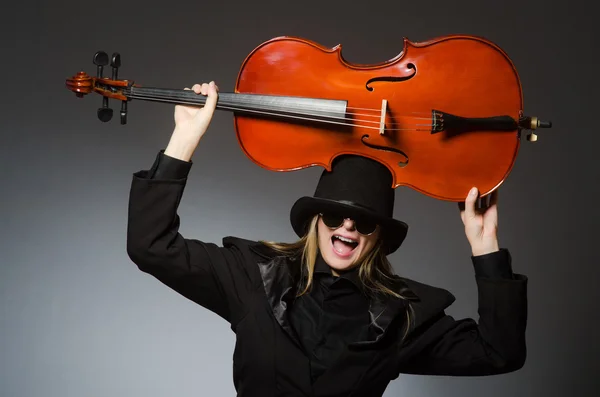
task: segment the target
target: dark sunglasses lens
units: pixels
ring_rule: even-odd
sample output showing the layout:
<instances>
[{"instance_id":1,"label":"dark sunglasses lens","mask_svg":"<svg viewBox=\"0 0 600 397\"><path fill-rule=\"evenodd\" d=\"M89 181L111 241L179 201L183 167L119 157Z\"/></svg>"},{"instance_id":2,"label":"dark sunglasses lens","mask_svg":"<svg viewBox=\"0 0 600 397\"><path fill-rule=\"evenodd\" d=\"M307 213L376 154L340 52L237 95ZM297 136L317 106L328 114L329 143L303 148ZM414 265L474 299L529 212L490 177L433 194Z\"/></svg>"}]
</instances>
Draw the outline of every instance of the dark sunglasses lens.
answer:
<instances>
[{"instance_id":1,"label":"dark sunglasses lens","mask_svg":"<svg viewBox=\"0 0 600 397\"><path fill-rule=\"evenodd\" d=\"M328 213L329 214L324 214L322 215L322 219L325 225L328 227L332 228L336 228L342 225L344 221L344 217L341 216L336 214Z\"/></svg>"},{"instance_id":2,"label":"dark sunglasses lens","mask_svg":"<svg viewBox=\"0 0 600 397\"><path fill-rule=\"evenodd\" d=\"M362 219L358 219L355 223L356 228L359 233L364 235L368 235L374 232L377 226L378 225L374 222L369 220Z\"/></svg>"},{"instance_id":3,"label":"dark sunglasses lens","mask_svg":"<svg viewBox=\"0 0 600 397\"><path fill-rule=\"evenodd\" d=\"M364 235L368 235L374 232L377 226L375 222L365 219L355 219L355 226L358 232ZM337 214L331 213L326 214L322 214L322 219L324 223L327 227L334 228L340 227L343 224L345 217Z\"/></svg>"}]
</instances>

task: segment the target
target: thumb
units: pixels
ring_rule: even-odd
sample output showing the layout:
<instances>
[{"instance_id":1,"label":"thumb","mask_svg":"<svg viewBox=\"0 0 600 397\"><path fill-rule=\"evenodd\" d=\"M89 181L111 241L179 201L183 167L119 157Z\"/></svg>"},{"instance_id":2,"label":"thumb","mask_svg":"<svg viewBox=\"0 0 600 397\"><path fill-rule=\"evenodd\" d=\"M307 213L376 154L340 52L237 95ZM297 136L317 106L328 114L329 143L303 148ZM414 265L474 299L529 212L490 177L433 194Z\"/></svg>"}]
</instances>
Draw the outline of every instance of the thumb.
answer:
<instances>
[{"instance_id":1,"label":"thumb","mask_svg":"<svg viewBox=\"0 0 600 397\"><path fill-rule=\"evenodd\" d=\"M478 189L474 187L470 191L466 199L465 200L465 208L464 215L465 213L465 218L469 219L473 219L476 215L475 204L477 199L478 193Z\"/></svg>"}]
</instances>

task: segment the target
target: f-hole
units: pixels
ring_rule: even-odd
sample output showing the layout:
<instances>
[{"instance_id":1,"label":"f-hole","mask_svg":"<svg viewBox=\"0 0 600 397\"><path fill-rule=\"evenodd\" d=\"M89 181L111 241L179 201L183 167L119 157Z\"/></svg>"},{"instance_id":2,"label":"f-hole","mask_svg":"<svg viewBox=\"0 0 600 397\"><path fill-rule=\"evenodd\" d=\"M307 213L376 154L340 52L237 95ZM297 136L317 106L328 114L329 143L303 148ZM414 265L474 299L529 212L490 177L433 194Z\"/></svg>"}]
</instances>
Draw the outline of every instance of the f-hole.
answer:
<instances>
[{"instance_id":1,"label":"f-hole","mask_svg":"<svg viewBox=\"0 0 600 397\"><path fill-rule=\"evenodd\" d=\"M416 66L412 63L408 63L407 68L411 70L411 74L404 76L385 76L375 77L368 80L366 84L366 89L373 92L374 88L370 86L371 83L380 81L389 82L397 82L406 81L412 79L416 74Z\"/></svg>"},{"instance_id":2,"label":"f-hole","mask_svg":"<svg viewBox=\"0 0 600 397\"><path fill-rule=\"evenodd\" d=\"M366 142L369 138L369 134L366 134L361 137L361 142L366 146L376 150L381 150L396 153L405 158L401 161L398 161L398 166L402 168L406 166L408 164L409 160L409 159L406 153L398 149L391 147L382 146L371 144L367 142Z\"/></svg>"}]
</instances>

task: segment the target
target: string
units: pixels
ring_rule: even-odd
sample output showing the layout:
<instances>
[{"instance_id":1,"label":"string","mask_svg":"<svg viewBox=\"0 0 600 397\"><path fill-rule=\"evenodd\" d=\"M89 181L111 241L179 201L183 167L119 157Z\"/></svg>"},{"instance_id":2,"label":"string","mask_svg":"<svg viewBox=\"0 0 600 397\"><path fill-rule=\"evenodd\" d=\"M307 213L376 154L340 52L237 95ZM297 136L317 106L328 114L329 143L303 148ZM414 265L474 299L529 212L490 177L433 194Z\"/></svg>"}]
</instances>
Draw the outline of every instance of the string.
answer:
<instances>
[{"instance_id":1,"label":"string","mask_svg":"<svg viewBox=\"0 0 600 397\"><path fill-rule=\"evenodd\" d=\"M132 99L138 99L178 104L187 104L192 105L205 104L205 97L192 97L183 92L184 95L174 95L177 98L172 98L173 95L163 96L155 94L151 96L140 93L131 94L125 94ZM295 115L284 115L288 118L332 124L379 130L380 126L369 126L363 125L353 122L349 123L326 120L319 118L302 117ZM401 123L385 123L385 131L412 131L431 132L432 128L437 127L437 124L430 123L424 124L414 124L415 127L427 127L426 129L418 128L387 128L388 125L395 125ZM266 115L282 116L281 113L250 109L242 107L230 106L219 104L217 108L235 111L241 111ZM327 119L354 120L352 117L326 115ZM261 105L263 109L278 110L282 107ZM358 122L379 124L379 121L362 120L358 118ZM293 112L303 115L314 116L314 113L304 113L294 110ZM426 120L431 118L408 116L401 116ZM251 102L246 102L250 105L256 105Z\"/></svg>"},{"instance_id":2,"label":"string","mask_svg":"<svg viewBox=\"0 0 600 397\"><path fill-rule=\"evenodd\" d=\"M286 118L296 119L310 121L315 121L328 124L333 124L378 130L380 129L379 127L362 125L355 123L348 123L338 122L316 118L303 117L294 115L285 115ZM180 100L165 98L147 97L136 94L128 96L134 99L140 99L178 104L186 104L197 105L198 103L193 101L188 103ZM219 105L218 108L228 110L249 112L258 114L280 116L281 118L281 113L269 112L249 109L240 107ZM420 131L431 132L430 129L408 128L385 128L385 131ZM416 126L436 127L432 124L417 124ZM339 119L352 120L351 118L339 117L335 117ZM363 120L358 121L369 122Z\"/></svg>"},{"instance_id":3,"label":"string","mask_svg":"<svg viewBox=\"0 0 600 397\"><path fill-rule=\"evenodd\" d=\"M175 90L156 88L134 88L138 91L143 90L145 95L150 94L162 97L169 96L169 97L189 99L193 101L192 105L205 105L206 96L199 96L190 90ZM223 93L222 96L227 94L227 98L237 96L235 102L252 106L256 106L256 102L252 100L244 100L245 95L257 97L263 96L269 98L277 98L268 94L251 94ZM363 110L377 113L372 115L360 113L352 113L357 116L363 116L375 118L380 118L381 109L357 107L346 107L345 110ZM427 117L410 116L405 114L399 114L397 117L420 119L425 120L431 120L431 114L428 112L412 112L412 114L423 114ZM295 104L294 109L308 109L300 104ZM368 122L379 124L379 121L372 121L362 120ZM337 101L334 99L322 99L326 101ZM261 103L260 107L268 107ZM134 95L144 95L139 92ZM283 97L295 99L297 97ZM326 113L327 110L320 110ZM321 98L316 98L316 100L321 100ZM312 113L302 113L309 115ZM279 108L276 106L271 109ZM301 98L305 100L310 98Z\"/></svg>"}]
</instances>

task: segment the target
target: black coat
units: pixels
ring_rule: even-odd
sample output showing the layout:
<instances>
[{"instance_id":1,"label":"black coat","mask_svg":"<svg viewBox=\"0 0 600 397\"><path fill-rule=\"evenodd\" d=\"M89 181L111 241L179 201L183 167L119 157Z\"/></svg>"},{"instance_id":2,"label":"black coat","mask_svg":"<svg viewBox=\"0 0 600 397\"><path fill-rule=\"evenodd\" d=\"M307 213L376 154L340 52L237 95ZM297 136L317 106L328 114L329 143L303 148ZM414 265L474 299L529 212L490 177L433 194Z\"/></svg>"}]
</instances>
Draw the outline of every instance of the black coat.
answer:
<instances>
[{"instance_id":1,"label":"black coat","mask_svg":"<svg viewBox=\"0 0 600 397\"><path fill-rule=\"evenodd\" d=\"M310 363L300 346L287 318L288 299L293 296L297 273L285 259L274 255L257 242L231 237L224 238L222 246L185 238L178 233L180 222L177 211L187 180L146 180L146 171L134 174L130 194L127 250L132 261L143 271L153 276L177 292L228 321L236 337L233 359L233 376L237 395L242 397L301 396L357 396L374 397L381 396L390 381L397 378L400 373L469 376L500 374L516 370L523 366L526 354L525 344L527 277L515 274L510 279L477 277L480 322L470 319L455 320L444 312L454 301L454 296L448 291L404 278L397 279L410 298L415 311L415 321L404 343L399 342L403 332L405 301L393 299L371 301L370 312L374 319L376 338L350 345L327 371L312 384L310 380Z\"/></svg>"}]
</instances>

